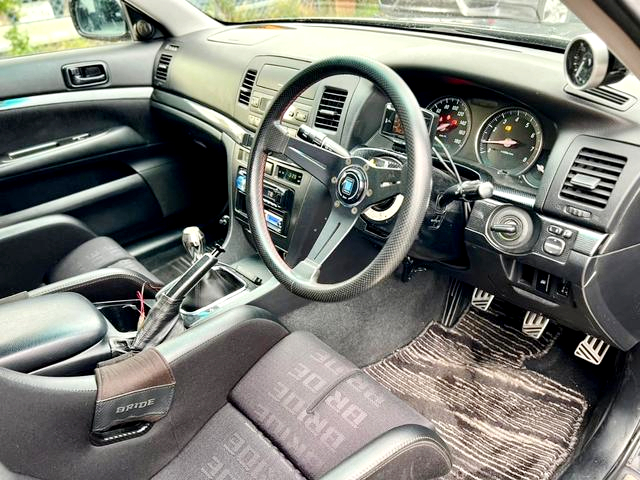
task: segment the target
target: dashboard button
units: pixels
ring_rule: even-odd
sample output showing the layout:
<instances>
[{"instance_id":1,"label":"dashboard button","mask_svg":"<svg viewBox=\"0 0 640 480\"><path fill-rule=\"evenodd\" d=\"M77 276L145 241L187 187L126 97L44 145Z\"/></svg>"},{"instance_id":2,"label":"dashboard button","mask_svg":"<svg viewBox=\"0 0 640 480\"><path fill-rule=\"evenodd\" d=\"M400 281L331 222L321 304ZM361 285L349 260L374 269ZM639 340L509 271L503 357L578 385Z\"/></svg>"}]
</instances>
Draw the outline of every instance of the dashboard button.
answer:
<instances>
[{"instance_id":1,"label":"dashboard button","mask_svg":"<svg viewBox=\"0 0 640 480\"><path fill-rule=\"evenodd\" d=\"M295 114L295 118L298 120L302 122L306 122L308 118L308 112L301 110L297 110Z\"/></svg>"},{"instance_id":2,"label":"dashboard button","mask_svg":"<svg viewBox=\"0 0 640 480\"><path fill-rule=\"evenodd\" d=\"M556 235L562 235L563 231L563 228L557 225L550 225L548 228L548 232L553 234Z\"/></svg>"},{"instance_id":3,"label":"dashboard button","mask_svg":"<svg viewBox=\"0 0 640 480\"><path fill-rule=\"evenodd\" d=\"M572 238L574 233L572 230L566 229L565 229L562 234L563 238L568 239Z\"/></svg>"},{"instance_id":4,"label":"dashboard button","mask_svg":"<svg viewBox=\"0 0 640 480\"><path fill-rule=\"evenodd\" d=\"M559 238L550 236L546 238L543 246L543 250L548 254L554 256L559 256L563 254L566 245L565 241Z\"/></svg>"},{"instance_id":5,"label":"dashboard button","mask_svg":"<svg viewBox=\"0 0 640 480\"><path fill-rule=\"evenodd\" d=\"M557 287L557 291L559 295L566 297L568 297L570 293L570 284L568 281L564 280L560 280Z\"/></svg>"},{"instance_id":6,"label":"dashboard button","mask_svg":"<svg viewBox=\"0 0 640 480\"><path fill-rule=\"evenodd\" d=\"M591 212L587 210L585 210L570 206L566 206L565 208L565 212L576 217L581 218L590 218L591 216Z\"/></svg>"},{"instance_id":7,"label":"dashboard button","mask_svg":"<svg viewBox=\"0 0 640 480\"><path fill-rule=\"evenodd\" d=\"M550 284L551 274L540 271L539 270L536 282L536 290L543 293L548 294L550 289Z\"/></svg>"}]
</instances>

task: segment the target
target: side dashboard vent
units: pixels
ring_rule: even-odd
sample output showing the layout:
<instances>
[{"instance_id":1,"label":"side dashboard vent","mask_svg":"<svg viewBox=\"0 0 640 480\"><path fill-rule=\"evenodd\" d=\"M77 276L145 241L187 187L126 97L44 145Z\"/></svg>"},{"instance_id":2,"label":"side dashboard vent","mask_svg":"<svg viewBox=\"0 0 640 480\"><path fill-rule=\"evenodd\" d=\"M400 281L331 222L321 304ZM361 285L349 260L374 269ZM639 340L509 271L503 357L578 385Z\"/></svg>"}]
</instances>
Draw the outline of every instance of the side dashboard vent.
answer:
<instances>
[{"instance_id":1,"label":"side dashboard vent","mask_svg":"<svg viewBox=\"0 0 640 480\"><path fill-rule=\"evenodd\" d=\"M626 111L635 103L636 99L630 95L622 91L606 85L603 85L598 87L583 91L575 89L569 86L565 87L565 91L572 95L580 97L591 102L621 111Z\"/></svg>"},{"instance_id":2,"label":"side dashboard vent","mask_svg":"<svg viewBox=\"0 0 640 480\"><path fill-rule=\"evenodd\" d=\"M249 105L250 100L252 92L256 79L257 74L257 70L251 69L246 72L241 85L238 98L238 102L244 105Z\"/></svg>"},{"instance_id":3,"label":"side dashboard vent","mask_svg":"<svg viewBox=\"0 0 640 480\"><path fill-rule=\"evenodd\" d=\"M337 132L348 93L348 91L331 87L327 87L324 91L319 106L314 125L321 128L332 131L336 131Z\"/></svg>"},{"instance_id":4,"label":"side dashboard vent","mask_svg":"<svg viewBox=\"0 0 640 480\"><path fill-rule=\"evenodd\" d=\"M605 208L627 161L626 157L589 148L583 148L578 154L572 165L561 189L560 197L601 209Z\"/></svg>"},{"instance_id":5,"label":"side dashboard vent","mask_svg":"<svg viewBox=\"0 0 640 480\"><path fill-rule=\"evenodd\" d=\"M164 53L160 55L160 56L155 72L155 79L160 82L164 82L168 79L169 68L171 61L173 57L169 54Z\"/></svg>"}]
</instances>

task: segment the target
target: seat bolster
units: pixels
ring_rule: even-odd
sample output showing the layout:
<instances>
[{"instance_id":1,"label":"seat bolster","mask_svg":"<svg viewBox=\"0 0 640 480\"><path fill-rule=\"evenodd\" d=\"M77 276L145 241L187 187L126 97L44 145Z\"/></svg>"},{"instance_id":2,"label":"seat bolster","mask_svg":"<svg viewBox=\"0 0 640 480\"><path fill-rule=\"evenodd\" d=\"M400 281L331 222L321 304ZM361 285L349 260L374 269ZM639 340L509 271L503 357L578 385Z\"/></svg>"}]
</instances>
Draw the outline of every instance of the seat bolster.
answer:
<instances>
[{"instance_id":1,"label":"seat bolster","mask_svg":"<svg viewBox=\"0 0 640 480\"><path fill-rule=\"evenodd\" d=\"M108 301L118 299L131 299L136 298L136 292L143 290L146 298L153 298L163 284L154 282L139 273L129 269L121 268L104 268L98 270L87 272L34 289L28 292L29 297L34 297L63 292L74 292L82 295L93 302Z\"/></svg>"},{"instance_id":2,"label":"seat bolster","mask_svg":"<svg viewBox=\"0 0 640 480\"><path fill-rule=\"evenodd\" d=\"M325 474L320 480L363 480L368 479L425 480L440 477L448 473L451 468L451 461L449 451L440 437L432 430L422 425L411 424L393 428L373 440Z\"/></svg>"}]
</instances>

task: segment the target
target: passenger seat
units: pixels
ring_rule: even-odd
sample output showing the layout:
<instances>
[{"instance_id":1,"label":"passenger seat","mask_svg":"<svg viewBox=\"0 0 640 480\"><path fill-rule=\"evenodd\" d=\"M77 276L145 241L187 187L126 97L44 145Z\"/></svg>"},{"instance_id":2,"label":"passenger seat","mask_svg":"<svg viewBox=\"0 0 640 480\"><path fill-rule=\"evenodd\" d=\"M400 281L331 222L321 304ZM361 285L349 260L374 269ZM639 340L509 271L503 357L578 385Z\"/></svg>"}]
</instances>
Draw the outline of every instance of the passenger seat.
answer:
<instances>
[{"instance_id":1,"label":"passenger seat","mask_svg":"<svg viewBox=\"0 0 640 480\"><path fill-rule=\"evenodd\" d=\"M64 215L51 215L0 228L0 298L26 291L32 296L63 291L77 291L93 301L99 301L135 298L135 292L147 285L149 293L161 288L162 282L114 240L103 236L98 236L85 225L72 217Z\"/></svg>"}]
</instances>

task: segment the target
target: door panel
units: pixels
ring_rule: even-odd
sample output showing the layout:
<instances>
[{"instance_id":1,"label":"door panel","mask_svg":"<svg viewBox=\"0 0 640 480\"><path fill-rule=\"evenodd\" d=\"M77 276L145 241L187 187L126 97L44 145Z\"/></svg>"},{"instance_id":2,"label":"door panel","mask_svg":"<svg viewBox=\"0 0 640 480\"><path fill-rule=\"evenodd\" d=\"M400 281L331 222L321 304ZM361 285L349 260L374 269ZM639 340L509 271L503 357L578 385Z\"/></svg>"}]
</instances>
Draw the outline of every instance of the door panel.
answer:
<instances>
[{"instance_id":1,"label":"door panel","mask_svg":"<svg viewBox=\"0 0 640 480\"><path fill-rule=\"evenodd\" d=\"M0 100L57 92L76 91L67 87L62 71L62 67L69 64L89 62L102 62L107 65L109 72L108 83L97 88L107 88L141 86L150 86L155 54L162 45L161 41L146 43L128 43L102 47L64 51L0 60L0 69L2 73L0 85Z\"/></svg>"},{"instance_id":2,"label":"door panel","mask_svg":"<svg viewBox=\"0 0 640 480\"><path fill-rule=\"evenodd\" d=\"M211 160L208 146L170 130L162 130L150 111L151 82L154 57L160 43L139 43L40 55L0 61L0 165L0 227L54 213L67 213L83 221L98 234L111 236L125 243L191 223L205 223L220 211L226 197L219 194L226 188L210 190L212 178L227 178ZM104 64L109 80L99 87L72 89L67 86L63 74L63 66L98 62Z\"/></svg>"}]
</instances>

